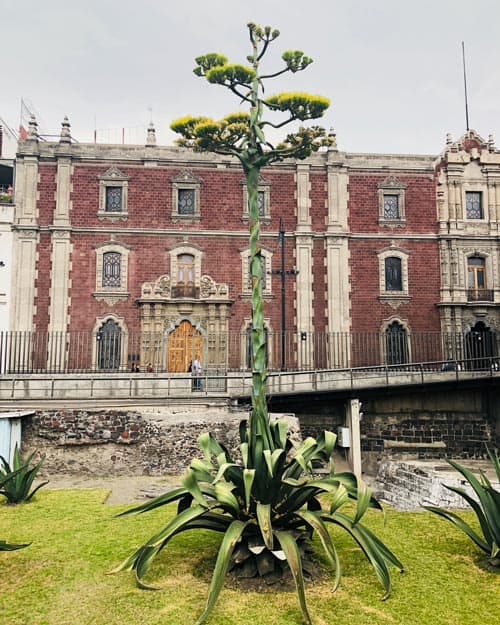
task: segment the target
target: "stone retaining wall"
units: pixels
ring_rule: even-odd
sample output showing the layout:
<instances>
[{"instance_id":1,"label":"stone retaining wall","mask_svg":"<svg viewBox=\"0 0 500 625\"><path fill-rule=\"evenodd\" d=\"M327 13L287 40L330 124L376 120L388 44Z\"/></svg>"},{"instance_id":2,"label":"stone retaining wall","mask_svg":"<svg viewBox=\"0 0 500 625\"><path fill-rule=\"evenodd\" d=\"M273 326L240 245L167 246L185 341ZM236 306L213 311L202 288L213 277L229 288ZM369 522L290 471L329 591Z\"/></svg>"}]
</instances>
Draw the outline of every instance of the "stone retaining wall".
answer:
<instances>
[{"instance_id":1,"label":"stone retaining wall","mask_svg":"<svg viewBox=\"0 0 500 625\"><path fill-rule=\"evenodd\" d=\"M432 505L447 508L470 508L462 497L446 488L445 485L462 488L476 500L476 495L463 476L446 463L440 463L416 461L384 461L380 465L376 481L377 496L399 509L408 510L418 509L424 505ZM482 461L458 462L463 466L467 466L477 477L482 469L485 472L495 489L500 490L500 486L490 462Z\"/></svg>"},{"instance_id":2,"label":"stone retaining wall","mask_svg":"<svg viewBox=\"0 0 500 625\"><path fill-rule=\"evenodd\" d=\"M203 457L196 439L204 432L209 431L232 452L236 452L239 444L239 422L248 417L247 412L232 412L219 409L172 409L147 407L130 409L84 410L63 410L39 411L23 421L22 444L24 453L37 450L46 457L40 475L60 474L97 475L155 475L183 473L193 457ZM299 426L297 420L287 414L293 436L299 436Z\"/></svg>"}]
</instances>

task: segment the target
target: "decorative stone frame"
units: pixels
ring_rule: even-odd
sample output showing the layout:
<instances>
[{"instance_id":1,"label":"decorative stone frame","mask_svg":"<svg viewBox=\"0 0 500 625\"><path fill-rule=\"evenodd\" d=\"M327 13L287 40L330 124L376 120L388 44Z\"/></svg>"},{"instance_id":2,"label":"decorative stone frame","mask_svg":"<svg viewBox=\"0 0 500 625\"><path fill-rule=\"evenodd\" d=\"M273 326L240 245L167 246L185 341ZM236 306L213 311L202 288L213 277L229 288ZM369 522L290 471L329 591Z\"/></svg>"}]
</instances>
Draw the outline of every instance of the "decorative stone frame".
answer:
<instances>
[{"instance_id":1,"label":"decorative stone frame","mask_svg":"<svg viewBox=\"0 0 500 625\"><path fill-rule=\"evenodd\" d=\"M241 293L245 296L251 296L252 290L249 285L250 277L249 266L250 248L240 251L242 272L242 288ZM272 261L273 253L269 250L262 247L261 249L261 253L265 260L266 275L265 286L262 290L263 296L272 296Z\"/></svg>"},{"instance_id":2,"label":"decorative stone frame","mask_svg":"<svg viewBox=\"0 0 500 625\"><path fill-rule=\"evenodd\" d=\"M383 363L387 361L387 351L386 334L389 327L392 323L396 322L401 325L405 333L406 339L406 347L408 359L407 362L412 362L412 347L410 338L411 334L407 320L405 320L393 314L391 317L384 319L380 327L380 351Z\"/></svg>"},{"instance_id":3,"label":"decorative stone frame","mask_svg":"<svg viewBox=\"0 0 500 625\"><path fill-rule=\"evenodd\" d=\"M108 313L104 315L96 318L92 332L92 366L93 370L98 371L98 333L103 324L110 320L114 321L119 327L121 331L120 360L120 369L127 368L128 366L128 329L124 318L112 313Z\"/></svg>"},{"instance_id":4,"label":"decorative stone frame","mask_svg":"<svg viewBox=\"0 0 500 625\"><path fill-rule=\"evenodd\" d=\"M96 247L96 289L93 295L97 300L104 300L109 306L113 305L119 301L124 301L129 297L128 286L128 258L130 248L123 244L112 241ZM113 252L121 254L120 277L120 286L105 287L102 285L103 273L103 257L106 252Z\"/></svg>"},{"instance_id":5,"label":"decorative stone frame","mask_svg":"<svg viewBox=\"0 0 500 625\"><path fill-rule=\"evenodd\" d=\"M406 226L405 201L405 192L407 185L403 184L395 176L390 176L382 182L378 184L378 192L379 214L378 222L380 226L393 228ZM384 197L389 195L398 197L398 218L392 219L386 219L384 211Z\"/></svg>"},{"instance_id":6,"label":"decorative stone frame","mask_svg":"<svg viewBox=\"0 0 500 625\"><path fill-rule=\"evenodd\" d=\"M184 170L181 174L171 179L172 185L172 211L171 216L174 221L198 221L201 219L200 204L200 192L202 180L196 177L188 170ZM194 212L191 214L179 214L179 190L194 190L195 195Z\"/></svg>"},{"instance_id":7,"label":"decorative stone frame","mask_svg":"<svg viewBox=\"0 0 500 625\"><path fill-rule=\"evenodd\" d=\"M463 257L463 273L462 282L467 294L468 288L468 281L469 259L475 257L483 259L485 276L484 274L485 290L494 290L494 286L497 282L498 276L493 255L490 249L483 249L479 247L465 247L462 249ZM470 302L474 305L477 305L477 302Z\"/></svg>"},{"instance_id":8,"label":"decorative stone frame","mask_svg":"<svg viewBox=\"0 0 500 625\"><path fill-rule=\"evenodd\" d=\"M408 262L409 254L404 250L393 245L385 249L377 254L379 263L379 300L388 304L395 309L401 305L409 302L411 298L409 293L408 270ZM385 260L390 257L395 257L401 259L401 267L402 291L390 291L386 290L385 268Z\"/></svg>"},{"instance_id":9,"label":"decorative stone frame","mask_svg":"<svg viewBox=\"0 0 500 625\"><path fill-rule=\"evenodd\" d=\"M178 278L178 257L183 254L188 254L194 256L194 283L195 287L200 287L202 273L201 270L201 262L203 253L199 248L189 245L183 244L185 245L179 245L173 248L169 251L170 259L170 267L171 287L177 286Z\"/></svg>"},{"instance_id":10,"label":"decorative stone frame","mask_svg":"<svg viewBox=\"0 0 500 625\"><path fill-rule=\"evenodd\" d=\"M271 219L270 192L271 184L272 183L259 176L258 187L258 192L263 193L264 201L264 208L263 212L260 216L261 221L265 223L269 223ZM243 202L243 206L242 219L247 222L249 218L248 195L246 181L244 180L240 183L242 184Z\"/></svg>"},{"instance_id":11,"label":"decorative stone frame","mask_svg":"<svg viewBox=\"0 0 500 625\"><path fill-rule=\"evenodd\" d=\"M488 222L488 200L487 202L488 195L486 186L479 183L472 183L464 181L462 185L462 195L463 217L464 221L481 224ZM466 201L468 192L480 193L481 199L481 206L482 218L469 218L467 215L467 205Z\"/></svg>"},{"instance_id":12,"label":"decorative stone frame","mask_svg":"<svg viewBox=\"0 0 500 625\"><path fill-rule=\"evenodd\" d=\"M99 219L106 219L111 221L126 220L128 217L128 181L130 177L119 170L117 167L113 166L99 176L99 207L97 215ZM106 211L106 189L109 187L119 187L122 191L122 206L121 211Z\"/></svg>"}]
</instances>

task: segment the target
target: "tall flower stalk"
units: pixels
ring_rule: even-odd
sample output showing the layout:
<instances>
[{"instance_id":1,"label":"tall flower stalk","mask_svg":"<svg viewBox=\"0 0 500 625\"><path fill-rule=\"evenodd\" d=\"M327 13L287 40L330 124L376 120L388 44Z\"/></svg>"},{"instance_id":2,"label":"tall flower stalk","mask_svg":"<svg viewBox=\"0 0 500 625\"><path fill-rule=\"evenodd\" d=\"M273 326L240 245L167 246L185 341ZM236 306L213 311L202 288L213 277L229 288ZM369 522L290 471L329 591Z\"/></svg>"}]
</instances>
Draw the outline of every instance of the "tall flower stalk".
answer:
<instances>
[{"instance_id":1,"label":"tall flower stalk","mask_svg":"<svg viewBox=\"0 0 500 625\"><path fill-rule=\"evenodd\" d=\"M264 448L273 451L273 445L266 403L266 338L264 326L262 287L262 259L260 243L260 219L258 201L259 174L262 168L274 162L293 157L303 159L321 147L329 145L331 141L322 127L301 127L287 135L281 143L274 145L265 138L265 127L281 128L291 124L321 117L330 104L328 98L302 93L283 93L264 98L265 82L287 72L295 73L303 70L313 61L301 51L287 51L282 54L283 67L271 74L261 74L260 66L269 46L279 35L279 31L268 26L263 28L251 22L248 27L252 51L247 60L250 65L229 64L223 55L211 53L196 58L197 65L194 72L211 83L225 86L244 103L248 105L249 112L237 112L217 121L203 117L185 117L172 123L171 128L180 134L179 144L194 149L234 156L240 160L245 174L248 199L250 239L250 271L252 290L252 318L251 337L252 359L252 409L250 417L250 445L261 435ZM265 110L272 115L276 113L285 114L285 118L278 122L263 119Z\"/></svg>"},{"instance_id":2,"label":"tall flower stalk","mask_svg":"<svg viewBox=\"0 0 500 625\"><path fill-rule=\"evenodd\" d=\"M202 625L213 609L228 570L241 577L263 576L277 578L287 570L293 575L304 623L311 624L305 596L304 575L310 568L310 540L316 532L334 574L333 590L339 585L341 571L339 557L326 524L333 524L350 534L364 553L388 596L391 585L388 564L402 569L402 564L384 543L360 521L369 508L383 509L367 488L353 473L335 473L332 458L336 435L326 431L316 439L308 438L294 446L288 435L288 423L284 420L270 422L266 402L266 340L264 328L258 187L260 170L271 163L291 157L302 159L330 142L323 129L315 126L288 133L281 143L274 145L265 138L265 127L280 128L292 123L320 117L330 104L326 98L302 93L284 93L264 98L264 82L286 72L296 73L313 62L300 51L289 51L282 54L284 66L274 74L262 75L260 63L269 46L279 35L279 31L248 24L252 52L247 58L249 66L230 64L221 54L213 53L197 57L195 73L211 83L226 87L248 106L249 111L230 114L218 121L203 117L185 117L172 123L171 128L181 134L178 144L194 149L234 156L240 160L245 174L248 194L250 239L250 272L252 283L252 407L248 423L240 423L239 462L209 433L202 434L198 440L204 458L193 458L180 486L144 504L127 511L123 515L142 513L177 501L177 514L114 570L134 570L139 586L146 587L143 578L153 560L176 534L193 529L208 529L223 534L205 607L195 625ZM318 463L329 467L329 475L321 478L315 477L313 467ZM285 119L277 123L263 118L265 113L285 113ZM356 502L352 517L340 510L349 501Z\"/></svg>"}]
</instances>

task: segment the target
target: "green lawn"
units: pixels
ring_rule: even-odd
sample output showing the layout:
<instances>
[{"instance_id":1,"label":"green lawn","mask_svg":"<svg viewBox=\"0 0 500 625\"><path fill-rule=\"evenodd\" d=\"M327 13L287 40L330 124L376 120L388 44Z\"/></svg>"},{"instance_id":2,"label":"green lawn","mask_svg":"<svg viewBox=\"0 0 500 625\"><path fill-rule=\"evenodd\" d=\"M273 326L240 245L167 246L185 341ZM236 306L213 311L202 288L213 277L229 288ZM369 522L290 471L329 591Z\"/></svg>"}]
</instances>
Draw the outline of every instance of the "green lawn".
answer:
<instances>
[{"instance_id":1,"label":"green lawn","mask_svg":"<svg viewBox=\"0 0 500 625\"><path fill-rule=\"evenodd\" d=\"M56 490L42 489L31 503L14 506L0 505L0 538L13 542L33 541L30 547L18 551L0 553L0 622L10 625L181 625L193 623L202 610L208 590L208 573L215 557L219 536L204 532L190 532L175 538L154 563L148 581L162 587L158 592L137 589L130 573L105 574L159 528L165 516L165 508L140 516L114 520L113 515L129 506L102 505L106 490ZM346 535L335 535L344 572L339 590L332 595L330 579L308 584L306 590L309 608L315 625L331 625L338 623L353 625L399 624L410 625L493 625L500 615L500 575L478 566L479 556L472 543L449 523L428 512L406 513L388 509L385 528L381 513L369 512L367 524L382 537L407 566L404 575L394 572L392 596L381 603L382 590L363 556ZM295 591L278 591L272 587L262 592L236 590L232 587L224 590L207 625L290 625L302 623Z\"/></svg>"}]
</instances>

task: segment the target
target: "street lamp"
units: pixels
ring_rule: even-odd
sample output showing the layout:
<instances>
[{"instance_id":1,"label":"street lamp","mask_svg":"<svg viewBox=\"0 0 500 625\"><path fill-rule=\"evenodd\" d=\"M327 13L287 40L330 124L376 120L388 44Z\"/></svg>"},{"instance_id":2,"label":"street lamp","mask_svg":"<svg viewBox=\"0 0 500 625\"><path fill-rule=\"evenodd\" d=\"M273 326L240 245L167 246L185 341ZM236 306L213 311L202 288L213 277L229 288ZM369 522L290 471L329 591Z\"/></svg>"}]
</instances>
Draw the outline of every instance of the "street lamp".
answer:
<instances>
[{"instance_id":1,"label":"street lamp","mask_svg":"<svg viewBox=\"0 0 500 625\"><path fill-rule=\"evenodd\" d=\"M280 217L278 239L281 246L281 265L280 269L272 270L271 274L280 276L281 280L281 370L286 370L286 296L285 281L287 276L296 276L299 272L298 270L294 269L285 270L285 232L283 228L283 221Z\"/></svg>"}]
</instances>

